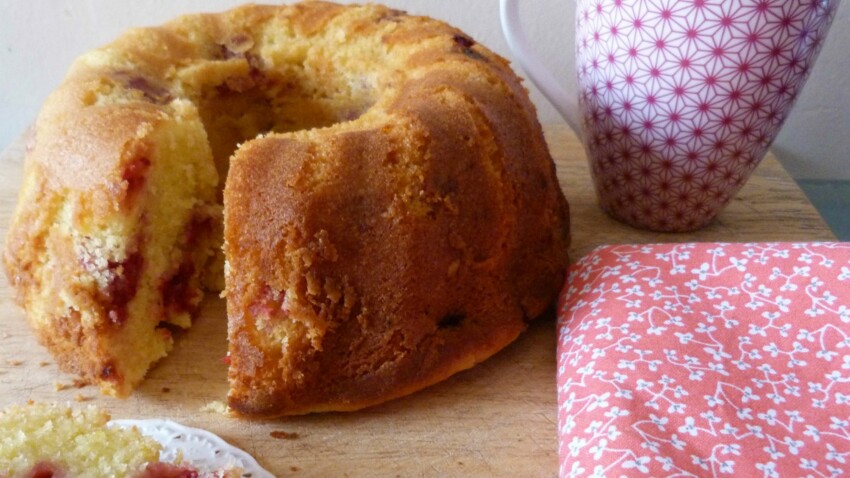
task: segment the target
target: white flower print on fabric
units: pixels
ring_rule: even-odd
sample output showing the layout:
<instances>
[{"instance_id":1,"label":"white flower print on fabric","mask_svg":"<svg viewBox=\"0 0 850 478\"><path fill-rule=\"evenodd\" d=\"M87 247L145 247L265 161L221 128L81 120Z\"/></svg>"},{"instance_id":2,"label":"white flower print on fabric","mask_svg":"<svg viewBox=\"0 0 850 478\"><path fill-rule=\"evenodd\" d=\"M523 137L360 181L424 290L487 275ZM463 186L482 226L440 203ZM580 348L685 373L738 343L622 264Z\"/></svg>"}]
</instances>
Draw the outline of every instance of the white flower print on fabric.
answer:
<instances>
[{"instance_id":1,"label":"white flower print on fabric","mask_svg":"<svg viewBox=\"0 0 850 478\"><path fill-rule=\"evenodd\" d=\"M688 244L602 246L572 266L559 304L558 343L559 449L562 476L829 476L850 466L850 243Z\"/></svg>"}]
</instances>

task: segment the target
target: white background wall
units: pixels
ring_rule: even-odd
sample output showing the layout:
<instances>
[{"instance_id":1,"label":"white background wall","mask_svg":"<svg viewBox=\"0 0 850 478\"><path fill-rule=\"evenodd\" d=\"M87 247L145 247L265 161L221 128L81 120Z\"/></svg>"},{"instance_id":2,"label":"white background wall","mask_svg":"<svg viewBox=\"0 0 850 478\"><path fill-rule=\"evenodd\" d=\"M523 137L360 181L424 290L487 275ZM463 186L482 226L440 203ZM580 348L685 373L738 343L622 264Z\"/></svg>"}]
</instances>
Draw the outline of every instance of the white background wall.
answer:
<instances>
[{"instance_id":1,"label":"white background wall","mask_svg":"<svg viewBox=\"0 0 850 478\"><path fill-rule=\"evenodd\" d=\"M240 4L242 0L0 0L0 149L12 141L35 117L45 97L61 80L68 66L77 55L109 41L128 27L159 24L178 14L202 11L216 11ZM796 178L850 179L850 28L850 6L844 5L840 8L829 37L807 86L774 146L782 161ZM523 5L523 16L533 43L538 45L543 59L565 83L574 81L571 72L571 48L566 36L572 36L573 0L526 0ZM503 56L510 57L499 24L497 0L382 0L387 4L413 13L429 15L452 23ZM532 85L528 84L543 123L562 121Z\"/></svg>"}]
</instances>

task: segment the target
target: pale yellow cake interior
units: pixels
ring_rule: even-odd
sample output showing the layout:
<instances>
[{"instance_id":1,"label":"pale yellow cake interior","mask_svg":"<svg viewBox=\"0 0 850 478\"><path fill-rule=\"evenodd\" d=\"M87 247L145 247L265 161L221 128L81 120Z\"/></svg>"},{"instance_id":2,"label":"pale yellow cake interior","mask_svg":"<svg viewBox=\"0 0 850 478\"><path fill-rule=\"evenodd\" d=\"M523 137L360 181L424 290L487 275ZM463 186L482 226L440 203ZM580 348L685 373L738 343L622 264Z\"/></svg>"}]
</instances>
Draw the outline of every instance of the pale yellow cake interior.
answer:
<instances>
[{"instance_id":1,"label":"pale yellow cake interior","mask_svg":"<svg viewBox=\"0 0 850 478\"><path fill-rule=\"evenodd\" d=\"M53 466L65 472L62 476L100 478L128 477L142 472L147 464L158 461L161 446L152 439L145 437L135 428L106 427L111 417L106 413L93 407L77 409L55 405L35 404L11 407L0 413L0 476L18 477L25 476L37 465Z\"/></svg>"}]
</instances>

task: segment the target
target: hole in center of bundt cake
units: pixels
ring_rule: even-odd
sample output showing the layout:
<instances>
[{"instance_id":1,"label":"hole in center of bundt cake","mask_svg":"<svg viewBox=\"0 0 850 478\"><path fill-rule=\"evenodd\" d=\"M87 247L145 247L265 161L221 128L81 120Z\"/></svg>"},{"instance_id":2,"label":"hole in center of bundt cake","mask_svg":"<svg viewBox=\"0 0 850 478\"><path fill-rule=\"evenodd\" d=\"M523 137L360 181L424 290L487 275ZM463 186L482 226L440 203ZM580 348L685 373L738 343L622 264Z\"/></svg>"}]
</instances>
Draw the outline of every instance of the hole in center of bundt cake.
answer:
<instances>
[{"instance_id":1,"label":"hole in center of bundt cake","mask_svg":"<svg viewBox=\"0 0 850 478\"><path fill-rule=\"evenodd\" d=\"M219 173L226 174L228 159L239 144L265 133L282 133L327 127L339 123L357 119L375 103L375 93L370 81L362 75L337 69L333 62L317 63L306 61L295 52L281 54L282 62L271 67L266 62L249 51L237 53L223 46L213 67L222 69L223 74L210 75L219 81L204 82L197 103L202 121L206 129Z\"/></svg>"}]
</instances>

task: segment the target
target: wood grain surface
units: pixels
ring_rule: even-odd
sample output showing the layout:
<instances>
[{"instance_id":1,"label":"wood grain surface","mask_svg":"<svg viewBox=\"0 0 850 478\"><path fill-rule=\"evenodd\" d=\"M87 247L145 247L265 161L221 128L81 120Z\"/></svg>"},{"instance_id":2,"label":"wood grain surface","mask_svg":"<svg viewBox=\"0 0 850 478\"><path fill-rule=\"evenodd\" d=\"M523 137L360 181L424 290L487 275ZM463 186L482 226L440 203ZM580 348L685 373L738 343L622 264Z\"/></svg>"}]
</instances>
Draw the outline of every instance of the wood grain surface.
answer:
<instances>
[{"instance_id":1,"label":"wood grain surface","mask_svg":"<svg viewBox=\"0 0 850 478\"><path fill-rule=\"evenodd\" d=\"M248 421L229 418L204 407L211 403L224 400L226 392L226 318L222 299L208 297L192 329L177 337L175 351L153 368L143 386L130 398L122 400L100 396L94 387L75 388L72 376L60 373L48 353L39 346L26 326L22 311L15 306L4 274L0 279L0 408L27 400L95 404L110 411L115 418L165 418L208 430L252 454L276 476L556 476L557 461L554 318L550 315L535 321L517 341L487 361L444 382L408 397L358 412L321 414L270 421ZM688 234L652 233L627 227L607 217L596 205L583 150L576 137L563 125L551 125L545 129L558 169L559 180L571 205L573 240L570 253L574 259L601 244L702 241L797 241L834 240L832 233L790 177L772 156L767 157L741 192L715 222L699 232ZM0 155L0 232L5 238L22 174L23 138Z\"/></svg>"}]
</instances>

